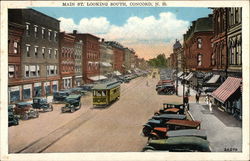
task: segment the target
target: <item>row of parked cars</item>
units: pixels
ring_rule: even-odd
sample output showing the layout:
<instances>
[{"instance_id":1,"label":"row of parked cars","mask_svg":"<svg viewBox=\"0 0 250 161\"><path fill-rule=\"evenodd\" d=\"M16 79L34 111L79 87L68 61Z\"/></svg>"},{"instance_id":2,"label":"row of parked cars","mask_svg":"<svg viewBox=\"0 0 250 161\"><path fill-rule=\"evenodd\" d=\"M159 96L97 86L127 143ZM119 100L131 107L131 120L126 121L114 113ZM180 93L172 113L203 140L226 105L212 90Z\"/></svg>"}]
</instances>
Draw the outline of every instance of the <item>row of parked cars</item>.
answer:
<instances>
[{"instance_id":1,"label":"row of parked cars","mask_svg":"<svg viewBox=\"0 0 250 161\"><path fill-rule=\"evenodd\" d=\"M164 103L162 108L159 111L155 112L153 118L149 119L147 123L143 125L143 131L144 136L148 137L148 144L144 147L142 151L160 151L181 152L210 152L211 150L209 143L207 140L207 136L205 130L200 130L201 122L197 121L188 120L187 116L185 114L185 109L183 104L174 104Z\"/></svg>"},{"instance_id":2,"label":"row of parked cars","mask_svg":"<svg viewBox=\"0 0 250 161\"><path fill-rule=\"evenodd\" d=\"M142 71L144 72L129 74L117 76L115 76L115 79L121 83L128 83L132 80L138 77L143 76L147 76L148 72L146 71Z\"/></svg>"},{"instance_id":3,"label":"row of parked cars","mask_svg":"<svg viewBox=\"0 0 250 161\"><path fill-rule=\"evenodd\" d=\"M53 104L56 103L60 103L65 105L61 108L61 113L68 112L74 112L79 109L81 108L81 97L85 95L86 95L86 93L92 89L94 85L92 84L88 84L83 86L82 86L65 90L58 91L53 93L53 102L48 102L48 99L45 97L34 97L32 101L32 103L28 102L19 102L15 104L12 104L8 106L8 117L9 123L8 121L9 126L16 125L20 124L19 123L19 119L26 120L30 119L31 118L38 118L39 116L39 112L49 112L53 111Z\"/></svg>"},{"instance_id":4,"label":"row of parked cars","mask_svg":"<svg viewBox=\"0 0 250 161\"><path fill-rule=\"evenodd\" d=\"M169 79L164 79L166 80L161 80L157 83L156 88L157 93L160 95L173 95L176 91L176 89L173 81Z\"/></svg>"}]
</instances>

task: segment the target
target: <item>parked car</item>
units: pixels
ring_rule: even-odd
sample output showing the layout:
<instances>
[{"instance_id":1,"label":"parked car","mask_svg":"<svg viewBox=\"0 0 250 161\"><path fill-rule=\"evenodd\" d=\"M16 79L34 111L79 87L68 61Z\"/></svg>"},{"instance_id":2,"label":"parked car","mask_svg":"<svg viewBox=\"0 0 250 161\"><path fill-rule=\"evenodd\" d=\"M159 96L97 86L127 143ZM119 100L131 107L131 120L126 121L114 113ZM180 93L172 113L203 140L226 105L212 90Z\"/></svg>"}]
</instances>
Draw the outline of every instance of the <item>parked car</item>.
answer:
<instances>
[{"instance_id":1,"label":"parked car","mask_svg":"<svg viewBox=\"0 0 250 161\"><path fill-rule=\"evenodd\" d=\"M157 87L157 89L156 89L158 94L161 95L173 95L176 91L175 86L173 84L169 83L168 84L164 84Z\"/></svg>"},{"instance_id":2,"label":"parked car","mask_svg":"<svg viewBox=\"0 0 250 161\"><path fill-rule=\"evenodd\" d=\"M53 105L50 103L48 103L47 99L42 97L34 97L33 99L33 103L32 105L34 109L38 109L43 111L45 112L49 111L53 111Z\"/></svg>"},{"instance_id":3,"label":"parked car","mask_svg":"<svg viewBox=\"0 0 250 161\"><path fill-rule=\"evenodd\" d=\"M160 109L159 111L154 113L154 115L168 114L179 114L180 110L179 108L170 108L168 109L167 109L163 110L165 109Z\"/></svg>"},{"instance_id":4,"label":"parked car","mask_svg":"<svg viewBox=\"0 0 250 161\"><path fill-rule=\"evenodd\" d=\"M149 136L150 132L155 128L153 127L166 127L166 121L173 119L182 119L182 120L186 119L186 116L184 115L168 114L162 114L164 115L155 116L154 115L152 119L149 119L147 123L143 125L143 129L142 131L144 135L145 136Z\"/></svg>"},{"instance_id":5,"label":"parked car","mask_svg":"<svg viewBox=\"0 0 250 161\"><path fill-rule=\"evenodd\" d=\"M68 90L64 90L62 91L54 92L53 95L53 102L56 103L60 103L64 102L66 97L68 97L71 93L72 92Z\"/></svg>"},{"instance_id":6,"label":"parked car","mask_svg":"<svg viewBox=\"0 0 250 161\"><path fill-rule=\"evenodd\" d=\"M163 103L163 107L162 110L165 110L174 108L181 109L177 112L179 112L179 114L184 114L185 111L184 106L183 104L177 103Z\"/></svg>"},{"instance_id":7,"label":"parked car","mask_svg":"<svg viewBox=\"0 0 250 161\"><path fill-rule=\"evenodd\" d=\"M13 105L9 105L8 108L8 126L14 125L18 125L19 123L19 119L17 115L14 115L14 106Z\"/></svg>"},{"instance_id":8,"label":"parked car","mask_svg":"<svg viewBox=\"0 0 250 161\"><path fill-rule=\"evenodd\" d=\"M70 112L72 113L76 111L74 110L77 110L81 108L81 95L68 95L70 96L66 97L64 104L65 102L65 107L64 105L61 109L62 113L66 112Z\"/></svg>"},{"instance_id":9,"label":"parked car","mask_svg":"<svg viewBox=\"0 0 250 161\"><path fill-rule=\"evenodd\" d=\"M147 145L147 146L144 147L142 151L144 152L149 151L160 151L179 152L211 152L211 149L208 141L203 139L199 137L189 136L182 136L180 137L173 137L166 139L154 140L150 140Z\"/></svg>"},{"instance_id":10,"label":"parked car","mask_svg":"<svg viewBox=\"0 0 250 161\"><path fill-rule=\"evenodd\" d=\"M176 130L191 129L200 129L200 123L199 121L183 120L170 120L166 122L165 127L155 127L151 132L148 137L150 139L165 139L167 136L167 132L172 130Z\"/></svg>"},{"instance_id":11,"label":"parked car","mask_svg":"<svg viewBox=\"0 0 250 161\"><path fill-rule=\"evenodd\" d=\"M80 86L78 87L86 91L92 91L92 89L94 86L94 84L86 84L82 86Z\"/></svg>"},{"instance_id":12,"label":"parked car","mask_svg":"<svg viewBox=\"0 0 250 161\"><path fill-rule=\"evenodd\" d=\"M70 90L72 95L73 94L78 94L82 96L86 95L87 91L79 87L75 88L71 88Z\"/></svg>"},{"instance_id":13,"label":"parked car","mask_svg":"<svg viewBox=\"0 0 250 161\"><path fill-rule=\"evenodd\" d=\"M32 105L31 103L23 102L19 102L21 103L16 103L14 109L14 113L15 115L19 115L21 119L27 120L27 119L31 118L35 118L39 117L39 112L37 110L33 109Z\"/></svg>"}]
</instances>

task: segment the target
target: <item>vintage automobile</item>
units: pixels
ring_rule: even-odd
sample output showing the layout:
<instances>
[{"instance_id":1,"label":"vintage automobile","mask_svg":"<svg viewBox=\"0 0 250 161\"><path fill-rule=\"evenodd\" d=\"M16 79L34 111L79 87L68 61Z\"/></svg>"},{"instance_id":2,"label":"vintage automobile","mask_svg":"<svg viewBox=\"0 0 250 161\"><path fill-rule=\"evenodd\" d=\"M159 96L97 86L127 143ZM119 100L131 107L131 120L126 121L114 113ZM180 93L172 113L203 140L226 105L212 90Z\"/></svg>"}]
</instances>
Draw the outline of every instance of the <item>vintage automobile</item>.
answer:
<instances>
[{"instance_id":1,"label":"vintage automobile","mask_svg":"<svg viewBox=\"0 0 250 161\"><path fill-rule=\"evenodd\" d=\"M94 86L94 84L85 84L81 86L78 87L86 91L90 91L88 92L92 91L92 89Z\"/></svg>"},{"instance_id":2,"label":"vintage automobile","mask_svg":"<svg viewBox=\"0 0 250 161\"><path fill-rule=\"evenodd\" d=\"M19 102L21 103L16 103L14 109L14 113L15 115L19 115L21 119L26 120L30 118L35 118L39 117L39 112L37 110L33 109L32 105L31 103L23 102Z\"/></svg>"},{"instance_id":3,"label":"vintage automobile","mask_svg":"<svg viewBox=\"0 0 250 161\"><path fill-rule=\"evenodd\" d=\"M87 91L79 87L75 88L73 88L69 89L70 93L73 94L78 94L82 96L86 95Z\"/></svg>"},{"instance_id":4,"label":"vintage automobile","mask_svg":"<svg viewBox=\"0 0 250 161\"><path fill-rule=\"evenodd\" d=\"M176 91L175 86L173 84L169 83L168 84L164 84L159 86L160 87L156 87L158 88L156 89L158 94L161 95L171 95L175 93Z\"/></svg>"},{"instance_id":5,"label":"vintage automobile","mask_svg":"<svg viewBox=\"0 0 250 161\"><path fill-rule=\"evenodd\" d=\"M19 123L19 119L17 115L14 115L14 106L13 105L9 105L8 108L8 126L14 125L18 125Z\"/></svg>"},{"instance_id":6,"label":"vintage automobile","mask_svg":"<svg viewBox=\"0 0 250 161\"><path fill-rule=\"evenodd\" d=\"M167 109L163 110L165 109L160 109L159 111L154 113L154 115L168 114L179 114L180 111L182 111L178 108L168 108L170 109Z\"/></svg>"},{"instance_id":7,"label":"vintage automobile","mask_svg":"<svg viewBox=\"0 0 250 161\"><path fill-rule=\"evenodd\" d=\"M164 111L168 109L176 108L181 110L177 111L180 113L178 114L184 114L185 110L184 105L179 103L163 103L163 108L160 110Z\"/></svg>"},{"instance_id":8,"label":"vintage automobile","mask_svg":"<svg viewBox=\"0 0 250 161\"><path fill-rule=\"evenodd\" d=\"M71 91L69 90L65 90L61 91L55 92L53 94L53 102L56 103L63 103L64 102L66 97L68 97L71 93Z\"/></svg>"},{"instance_id":9,"label":"vintage automobile","mask_svg":"<svg viewBox=\"0 0 250 161\"><path fill-rule=\"evenodd\" d=\"M154 140L150 140L146 146L144 147L142 151L144 152L151 151L160 151L179 152L211 152L211 149L208 141L199 137L191 136L181 136L179 137L171 137L167 139Z\"/></svg>"},{"instance_id":10,"label":"vintage automobile","mask_svg":"<svg viewBox=\"0 0 250 161\"><path fill-rule=\"evenodd\" d=\"M177 130L190 129L200 130L200 122L198 121L182 120L170 120L166 122L166 126L164 127L155 127L148 136L148 139L164 139L168 137L167 131L168 132L169 132L173 130Z\"/></svg>"},{"instance_id":11,"label":"vintage automobile","mask_svg":"<svg viewBox=\"0 0 250 161\"><path fill-rule=\"evenodd\" d=\"M74 110L77 110L81 108L81 95L68 95L70 96L66 97L65 102L64 100L65 106L62 107L61 110L62 113L66 112L70 112L72 113L76 111Z\"/></svg>"},{"instance_id":12,"label":"vintage automobile","mask_svg":"<svg viewBox=\"0 0 250 161\"><path fill-rule=\"evenodd\" d=\"M47 99L42 97L34 97L33 99L33 103L32 105L34 109L42 110L44 112L53 111L53 105L50 103L48 103Z\"/></svg>"},{"instance_id":13,"label":"vintage automobile","mask_svg":"<svg viewBox=\"0 0 250 161\"><path fill-rule=\"evenodd\" d=\"M183 120L187 118L186 117L185 115L167 114L162 114L164 115L155 116L154 115L152 119L149 119L147 123L143 125L143 129L142 131L144 135L145 136L149 136L150 132L156 127L166 127L167 125L166 126L166 121L173 119L179 119Z\"/></svg>"},{"instance_id":14,"label":"vintage automobile","mask_svg":"<svg viewBox=\"0 0 250 161\"><path fill-rule=\"evenodd\" d=\"M120 96L120 83L117 81L106 82L108 83L97 84L97 85L93 87L93 105L96 106L105 106L109 105L113 102L117 100L119 100Z\"/></svg>"}]
</instances>

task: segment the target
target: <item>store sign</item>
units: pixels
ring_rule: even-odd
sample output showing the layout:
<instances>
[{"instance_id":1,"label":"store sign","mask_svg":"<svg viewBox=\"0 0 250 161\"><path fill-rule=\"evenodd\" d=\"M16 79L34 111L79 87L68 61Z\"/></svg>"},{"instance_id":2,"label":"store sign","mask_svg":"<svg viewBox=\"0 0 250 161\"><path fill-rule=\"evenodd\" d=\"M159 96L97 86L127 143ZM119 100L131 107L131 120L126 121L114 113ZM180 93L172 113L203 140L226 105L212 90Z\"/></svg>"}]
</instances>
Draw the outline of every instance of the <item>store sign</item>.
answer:
<instances>
[{"instance_id":1,"label":"store sign","mask_svg":"<svg viewBox=\"0 0 250 161\"><path fill-rule=\"evenodd\" d=\"M14 91L19 91L20 90L20 86L12 86L14 87L9 87L9 91L13 92Z\"/></svg>"},{"instance_id":2,"label":"store sign","mask_svg":"<svg viewBox=\"0 0 250 161\"><path fill-rule=\"evenodd\" d=\"M58 85L58 81L53 81L53 85Z\"/></svg>"},{"instance_id":3,"label":"store sign","mask_svg":"<svg viewBox=\"0 0 250 161\"><path fill-rule=\"evenodd\" d=\"M28 85L23 85L23 89L31 89L32 87L32 85L30 84L26 84Z\"/></svg>"},{"instance_id":4,"label":"store sign","mask_svg":"<svg viewBox=\"0 0 250 161\"><path fill-rule=\"evenodd\" d=\"M40 81L39 83L34 83L34 87L40 87L41 85Z\"/></svg>"}]
</instances>

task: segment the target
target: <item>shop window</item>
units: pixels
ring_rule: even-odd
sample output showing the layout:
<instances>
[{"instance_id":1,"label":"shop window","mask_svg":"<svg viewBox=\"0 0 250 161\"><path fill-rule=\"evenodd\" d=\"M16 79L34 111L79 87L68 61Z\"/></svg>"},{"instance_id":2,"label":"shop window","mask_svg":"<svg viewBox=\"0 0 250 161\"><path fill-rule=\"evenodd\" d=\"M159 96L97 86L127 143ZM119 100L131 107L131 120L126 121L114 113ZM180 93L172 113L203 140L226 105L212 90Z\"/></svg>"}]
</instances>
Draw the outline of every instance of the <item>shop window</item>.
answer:
<instances>
[{"instance_id":1,"label":"shop window","mask_svg":"<svg viewBox=\"0 0 250 161\"><path fill-rule=\"evenodd\" d=\"M23 99L27 99L31 98L31 89L29 88L27 89L23 89Z\"/></svg>"}]
</instances>

